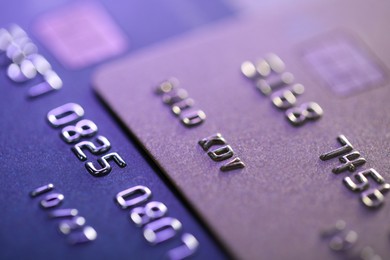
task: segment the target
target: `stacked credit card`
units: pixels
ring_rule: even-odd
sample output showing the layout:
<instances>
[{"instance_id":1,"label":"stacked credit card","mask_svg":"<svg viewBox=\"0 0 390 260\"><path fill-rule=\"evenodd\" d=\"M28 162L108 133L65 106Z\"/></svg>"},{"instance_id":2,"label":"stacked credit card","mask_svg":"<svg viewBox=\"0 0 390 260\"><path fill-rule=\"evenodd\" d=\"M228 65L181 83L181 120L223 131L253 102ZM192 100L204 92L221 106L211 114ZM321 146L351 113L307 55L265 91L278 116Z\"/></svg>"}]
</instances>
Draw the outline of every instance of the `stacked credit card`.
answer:
<instances>
[{"instance_id":1,"label":"stacked credit card","mask_svg":"<svg viewBox=\"0 0 390 260\"><path fill-rule=\"evenodd\" d=\"M354 259L389 259L390 215L389 133L386 129L390 123L389 96L390 38L386 31L390 13L390 3L383 1L344 0L279 2L257 6L256 10L245 11L232 1L135 1L55 1L50 3L25 1L3 4L0 20L0 87L2 92L1 173L3 211L0 220L1 259L91 259Z\"/></svg>"}]
</instances>

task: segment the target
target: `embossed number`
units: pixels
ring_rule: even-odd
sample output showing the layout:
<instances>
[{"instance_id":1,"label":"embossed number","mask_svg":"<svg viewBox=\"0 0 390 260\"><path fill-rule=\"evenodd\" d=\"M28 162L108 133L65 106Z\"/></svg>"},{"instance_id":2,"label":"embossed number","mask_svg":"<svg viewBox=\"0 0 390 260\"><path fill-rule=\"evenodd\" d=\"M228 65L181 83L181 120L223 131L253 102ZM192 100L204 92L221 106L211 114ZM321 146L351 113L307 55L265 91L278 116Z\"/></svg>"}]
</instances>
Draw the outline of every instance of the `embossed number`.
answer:
<instances>
[{"instance_id":1,"label":"embossed number","mask_svg":"<svg viewBox=\"0 0 390 260\"><path fill-rule=\"evenodd\" d=\"M153 245L158 244L174 237L182 227L182 225L180 221L174 218L169 217L165 217L154 221L150 223L145 226L143 231L144 237L149 243Z\"/></svg>"},{"instance_id":2,"label":"embossed number","mask_svg":"<svg viewBox=\"0 0 390 260\"><path fill-rule=\"evenodd\" d=\"M77 120L83 116L84 114L84 110L80 105L73 103L68 103L51 110L52 111L48 111L47 118L52 127L60 127L69 123L71 123Z\"/></svg>"},{"instance_id":3,"label":"embossed number","mask_svg":"<svg viewBox=\"0 0 390 260\"><path fill-rule=\"evenodd\" d=\"M290 109L286 111L286 116L288 120L292 125L297 126L303 125L307 120L314 120L318 119L323 115L323 111L322 109L317 103L313 102L303 103L300 107L295 107Z\"/></svg>"},{"instance_id":4,"label":"embossed number","mask_svg":"<svg viewBox=\"0 0 390 260\"><path fill-rule=\"evenodd\" d=\"M361 191L366 190L369 186L368 180L365 176L371 176L376 182L380 184L384 183L384 179L375 169L371 168L354 174L353 175L352 177L345 177L344 180L345 185L351 190L354 191ZM355 183L352 178L357 180L359 183L357 184Z\"/></svg>"},{"instance_id":5,"label":"embossed number","mask_svg":"<svg viewBox=\"0 0 390 260\"><path fill-rule=\"evenodd\" d=\"M61 130L61 135L64 141L68 143L72 143L77 141L82 137L88 137L92 136L96 133L98 129L95 123L90 120L86 119L77 122L75 126L71 125L67 126Z\"/></svg>"},{"instance_id":6,"label":"embossed number","mask_svg":"<svg viewBox=\"0 0 390 260\"><path fill-rule=\"evenodd\" d=\"M109 164L108 160L113 160L118 166L122 168L126 166L127 165L125 161L120 157L118 153L110 153L101 157L101 158L97 160L101 167L100 169L97 169L92 162L86 162L85 166L90 174L96 177L99 177L104 176L110 173L113 167Z\"/></svg>"},{"instance_id":7,"label":"embossed number","mask_svg":"<svg viewBox=\"0 0 390 260\"><path fill-rule=\"evenodd\" d=\"M103 136L97 136L97 142L101 144L100 146L96 146L95 144L90 141L83 141L76 144L72 149L75 154L80 160L84 161L88 158L87 157L83 151L82 149L87 149L93 154L101 154L107 151L111 148L111 145L107 138Z\"/></svg>"},{"instance_id":8,"label":"embossed number","mask_svg":"<svg viewBox=\"0 0 390 260\"><path fill-rule=\"evenodd\" d=\"M150 198L152 194L150 189L146 186L138 185L122 191L117 194L115 198L116 202L120 205L122 209L126 209L137 205L146 201Z\"/></svg>"},{"instance_id":9,"label":"embossed number","mask_svg":"<svg viewBox=\"0 0 390 260\"><path fill-rule=\"evenodd\" d=\"M133 222L138 226L142 226L154 220L162 217L166 214L168 209L167 208L163 203L157 201L153 201L148 203L143 207L137 207L131 210L130 216Z\"/></svg>"},{"instance_id":10,"label":"embossed number","mask_svg":"<svg viewBox=\"0 0 390 260\"><path fill-rule=\"evenodd\" d=\"M370 208L376 208L382 205L384 201L384 197L383 194L387 193L390 189L390 184L387 183L382 185L379 188L375 189L371 189L366 191L361 194L361 199L364 205Z\"/></svg>"}]
</instances>

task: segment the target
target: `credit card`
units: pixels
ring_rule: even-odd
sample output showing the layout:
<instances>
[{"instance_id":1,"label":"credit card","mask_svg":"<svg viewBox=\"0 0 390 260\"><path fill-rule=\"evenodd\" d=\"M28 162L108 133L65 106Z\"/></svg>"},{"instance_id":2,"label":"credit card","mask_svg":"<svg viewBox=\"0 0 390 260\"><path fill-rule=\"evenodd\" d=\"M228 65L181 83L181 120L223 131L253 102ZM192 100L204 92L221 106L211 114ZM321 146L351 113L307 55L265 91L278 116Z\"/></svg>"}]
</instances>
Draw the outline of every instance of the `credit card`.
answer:
<instances>
[{"instance_id":1,"label":"credit card","mask_svg":"<svg viewBox=\"0 0 390 260\"><path fill-rule=\"evenodd\" d=\"M1 122L0 177L1 189L0 203L2 210L0 220L0 259L181 259L186 258L203 259L207 258L224 259L228 257L224 250L194 214L192 210L127 134L102 104L91 89L91 74L98 65L180 34L233 15L235 11L223 1L81 1L19 1L3 2L0 9L0 62Z\"/></svg>"},{"instance_id":2,"label":"credit card","mask_svg":"<svg viewBox=\"0 0 390 260\"><path fill-rule=\"evenodd\" d=\"M388 116L390 91L388 78L390 38L385 29L389 22L390 6L388 1L349 1L300 1L270 9L259 10L251 17L235 18L103 66L94 77L94 88L119 119L138 140L175 186L191 204L229 251L238 259L330 259L336 257L359 259L389 259L390 180Z\"/></svg>"}]
</instances>

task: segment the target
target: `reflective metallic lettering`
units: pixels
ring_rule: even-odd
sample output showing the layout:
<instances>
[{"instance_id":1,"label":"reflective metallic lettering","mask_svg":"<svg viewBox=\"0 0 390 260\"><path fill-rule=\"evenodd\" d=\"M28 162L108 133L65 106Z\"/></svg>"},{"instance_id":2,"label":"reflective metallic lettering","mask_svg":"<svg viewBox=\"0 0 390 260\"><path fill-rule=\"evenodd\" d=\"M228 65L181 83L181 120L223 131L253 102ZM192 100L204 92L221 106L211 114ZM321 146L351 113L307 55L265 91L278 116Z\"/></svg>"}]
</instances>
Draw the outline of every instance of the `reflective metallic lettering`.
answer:
<instances>
[{"instance_id":1,"label":"reflective metallic lettering","mask_svg":"<svg viewBox=\"0 0 390 260\"><path fill-rule=\"evenodd\" d=\"M77 120L83 116L84 114L84 110L80 105L73 103L67 103L48 112L47 117L48 120L52 127L60 127L67 124L71 123Z\"/></svg>"},{"instance_id":2,"label":"reflective metallic lettering","mask_svg":"<svg viewBox=\"0 0 390 260\"><path fill-rule=\"evenodd\" d=\"M236 157L224 165L220 167L221 171L228 171L243 168L245 167L245 165L241 160L240 158Z\"/></svg>"},{"instance_id":3,"label":"reflective metallic lettering","mask_svg":"<svg viewBox=\"0 0 390 260\"><path fill-rule=\"evenodd\" d=\"M344 182L345 184L350 190L355 191L361 191L366 190L369 186L368 180L366 176L370 177L371 176L373 180L379 184L383 184L385 181L383 177L375 170L375 169L371 168L366 170L353 174L352 178L348 176L344 178ZM352 179L355 179L360 183L356 184Z\"/></svg>"},{"instance_id":4,"label":"reflective metallic lettering","mask_svg":"<svg viewBox=\"0 0 390 260\"><path fill-rule=\"evenodd\" d=\"M232 148L228 145L226 145L209 152L208 153L208 154L212 160L217 161L222 161L228 159L232 157L234 153Z\"/></svg>"},{"instance_id":5,"label":"reflective metallic lettering","mask_svg":"<svg viewBox=\"0 0 390 260\"><path fill-rule=\"evenodd\" d=\"M169 217L165 217L160 219L159 219L152 222L148 224L144 227L144 232L143 230L144 237L148 242L154 245L165 241L174 237L182 227L182 226L181 222L174 218Z\"/></svg>"},{"instance_id":6,"label":"reflective metallic lettering","mask_svg":"<svg viewBox=\"0 0 390 260\"><path fill-rule=\"evenodd\" d=\"M351 172L354 172L358 166L360 166L366 163L366 162L365 158L359 158L360 156L360 154L357 150L346 155L344 155L339 158L340 162L344 163L345 164L335 167L332 171L333 173L338 174L347 170Z\"/></svg>"},{"instance_id":7,"label":"reflective metallic lettering","mask_svg":"<svg viewBox=\"0 0 390 260\"><path fill-rule=\"evenodd\" d=\"M139 227L143 227L143 234L145 239L152 245L158 244L168 240L176 236L182 228L182 225L179 220L167 216L168 209L164 203L157 201L146 202L151 198L152 194L149 188L139 185L119 192L114 199L122 209L132 208L129 213L131 221ZM198 248L199 244L196 238L192 235L187 233L182 236L182 245L168 252L168 256L172 259L183 259L184 257L192 255ZM145 203L147 205L139 205Z\"/></svg>"},{"instance_id":8,"label":"reflective metallic lettering","mask_svg":"<svg viewBox=\"0 0 390 260\"><path fill-rule=\"evenodd\" d=\"M57 193L50 193L39 203L44 209L48 210L48 216L52 219L60 219L61 221L58 226L61 233L68 236L68 241L72 244L77 244L95 240L97 236L96 232L93 228L88 226L84 226L86 222L85 218L78 216L78 210L74 208L59 209L51 210L48 209L58 206L64 199L64 195ZM51 190L55 187L51 184L40 187L29 194L33 197L42 194Z\"/></svg>"},{"instance_id":9,"label":"reflective metallic lettering","mask_svg":"<svg viewBox=\"0 0 390 260\"><path fill-rule=\"evenodd\" d=\"M120 157L118 153L112 153L102 156L99 160L98 158L98 162L102 168L98 169L94 166L92 162L86 162L85 166L90 174L96 177L99 177L104 176L110 173L112 169L112 167L109 163L108 161L111 160L115 162L120 168L126 167L126 162Z\"/></svg>"},{"instance_id":10,"label":"reflective metallic lettering","mask_svg":"<svg viewBox=\"0 0 390 260\"><path fill-rule=\"evenodd\" d=\"M265 79L259 79L256 83L256 88L260 90L262 94L266 95L270 95L273 91L289 85L290 84L292 84L294 80L294 76L290 73L289 72L285 72L280 75Z\"/></svg>"},{"instance_id":11,"label":"reflective metallic lettering","mask_svg":"<svg viewBox=\"0 0 390 260\"><path fill-rule=\"evenodd\" d=\"M323 114L323 110L322 109L317 103L313 102L303 103L300 107L297 107L291 108L286 111L286 117L291 124L295 126L299 126L304 124L308 120L316 120L320 118Z\"/></svg>"},{"instance_id":12,"label":"reflective metallic lettering","mask_svg":"<svg viewBox=\"0 0 390 260\"><path fill-rule=\"evenodd\" d=\"M280 73L284 71L285 69L285 64L281 58L277 55L273 53L270 53L266 55L266 60L268 63L272 71L273 71L276 73ZM257 67L259 67L258 65Z\"/></svg>"},{"instance_id":13,"label":"reflective metallic lettering","mask_svg":"<svg viewBox=\"0 0 390 260\"><path fill-rule=\"evenodd\" d=\"M162 217L166 215L168 209L167 208L163 203L155 201L153 201L146 204L145 207L139 207L132 209L130 213L130 217L134 223L138 226L142 226L154 220Z\"/></svg>"},{"instance_id":14,"label":"reflective metallic lettering","mask_svg":"<svg viewBox=\"0 0 390 260\"><path fill-rule=\"evenodd\" d=\"M355 245L358 239L358 234L353 230L345 231L346 225L345 221L341 220L338 220L334 226L322 232L322 237L325 238L330 238L329 244L329 248L333 251L339 252L340 251L344 251L349 249L354 245Z\"/></svg>"},{"instance_id":15,"label":"reflective metallic lettering","mask_svg":"<svg viewBox=\"0 0 390 260\"><path fill-rule=\"evenodd\" d=\"M77 141L82 137L89 137L95 135L98 130L97 126L96 125L93 121L87 119L83 119L76 123L76 125L71 125L64 127L61 131L61 136L64 141L68 143L72 143Z\"/></svg>"},{"instance_id":16,"label":"reflective metallic lettering","mask_svg":"<svg viewBox=\"0 0 390 260\"><path fill-rule=\"evenodd\" d=\"M54 210L49 213L49 217L52 218L59 218L70 217L74 217L78 215L78 210L76 209L57 209L55 210Z\"/></svg>"},{"instance_id":17,"label":"reflective metallic lettering","mask_svg":"<svg viewBox=\"0 0 390 260\"><path fill-rule=\"evenodd\" d=\"M202 147L204 151L208 151L211 146L218 145L222 145L226 144L226 140L224 139L220 133L217 133L217 134L204 138L198 142L201 147Z\"/></svg>"},{"instance_id":18,"label":"reflective metallic lettering","mask_svg":"<svg viewBox=\"0 0 390 260\"><path fill-rule=\"evenodd\" d=\"M60 77L52 69L50 64L42 55L38 54L38 48L31 40L23 29L16 25L12 25L8 31L4 29L0 30L0 55L0 64L7 67L7 75L13 82L25 82L35 78L39 75L43 78L44 82L31 87L28 92L28 96L31 98L37 97L54 90L58 90L62 87L63 83Z\"/></svg>"},{"instance_id":19,"label":"reflective metallic lettering","mask_svg":"<svg viewBox=\"0 0 390 260\"><path fill-rule=\"evenodd\" d=\"M69 234L70 233L74 230L79 229L85 225L86 221L84 217L78 216L76 216L70 219L63 220L59 223L58 228L61 233L65 235Z\"/></svg>"},{"instance_id":20,"label":"reflective metallic lettering","mask_svg":"<svg viewBox=\"0 0 390 260\"><path fill-rule=\"evenodd\" d=\"M384 201L384 197L383 194L387 193L390 189L390 184L387 183L382 185L378 188L373 188L362 193L361 195L361 199L364 205L370 208L376 208L382 205Z\"/></svg>"},{"instance_id":21,"label":"reflective metallic lettering","mask_svg":"<svg viewBox=\"0 0 390 260\"><path fill-rule=\"evenodd\" d=\"M75 154L80 160L84 161L88 158L87 157L83 151L83 149L88 149L91 153L96 155L101 154L107 151L111 148L111 145L107 138L103 136L97 136L96 141L100 144L102 144L100 146L96 146L95 144L90 141L83 141L81 142L76 144L72 149Z\"/></svg>"},{"instance_id":22,"label":"reflective metallic lettering","mask_svg":"<svg viewBox=\"0 0 390 260\"><path fill-rule=\"evenodd\" d=\"M46 185L45 185L38 188L31 192L30 195L31 197L35 197L48 192L54 189L54 185L51 183Z\"/></svg>"},{"instance_id":23,"label":"reflective metallic lettering","mask_svg":"<svg viewBox=\"0 0 390 260\"><path fill-rule=\"evenodd\" d=\"M338 142L343 146L327 153L322 154L320 157L320 159L324 161L327 160L334 158L349 152L353 150L353 146L352 145L344 135L339 135L337 138Z\"/></svg>"},{"instance_id":24,"label":"reflective metallic lettering","mask_svg":"<svg viewBox=\"0 0 390 260\"><path fill-rule=\"evenodd\" d=\"M220 133L218 133L202 139L198 143L204 151L208 151L207 154L212 160L217 162L226 160L230 158L235 154L231 146L227 144L226 140L224 139ZM236 157L220 167L220 171L228 171L243 168L245 167L245 165L240 158ZM216 145L224 145L213 150L209 151L210 148Z\"/></svg>"},{"instance_id":25,"label":"reflective metallic lettering","mask_svg":"<svg viewBox=\"0 0 390 260\"><path fill-rule=\"evenodd\" d=\"M192 234L186 233L184 234L183 234L181 239L183 243L183 245L173 249L168 252L168 258L171 260L180 260L188 257L194 254L198 248L199 246L199 242Z\"/></svg>"},{"instance_id":26,"label":"reflective metallic lettering","mask_svg":"<svg viewBox=\"0 0 390 260\"><path fill-rule=\"evenodd\" d=\"M346 230L346 223L342 220L338 220L334 226L328 229L321 233L322 237L326 239L330 239L328 244L330 249L336 253L340 253L341 258L353 259L368 260L380 260L382 259L370 246L365 246L361 249L356 249L357 245L362 243L357 243L359 237L358 233L353 230ZM360 250L359 254L356 253Z\"/></svg>"},{"instance_id":27,"label":"reflective metallic lettering","mask_svg":"<svg viewBox=\"0 0 390 260\"><path fill-rule=\"evenodd\" d=\"M43 75L44 79L44 82L43 82L31 87L28 92L28 96L34 98L50 92L55 90L59 90L62 87L63 83L61 79L55 71L50 70Z\"/></svg>"},{"instance_id":28,"label":"reflective metallic lettering","mask_svg":"<svg viewBox=\"0 0 390 260\"><path fill-rule=\"evenodd\" d=\"M261 59L256 65L250 61L246 61L241 64L241 71L246 78L252 80L258 90L265 96L272 95L270 98L274 106L282 111L288 109L285 113L287 120L294 126L301 126L308 120L315 120L320 118L323 114L323 110L317 103L313 102L304 103L299 107L295 107L297 100L297 96L304 93L304 88L302 84L296 84L292 85L294 81L294 77L292 73L284 72L285 68L285 64L280 58L280 57L274 54L268 54L265 59ZM276 89L289 87L289 89L283 89L272 94Z\"/></svg>"},{"instance_id":29,"label":"reflective metallic lettering","mask_svg":"<svg viewBox=\"0 0 390 260\"><path fill-rule=\"evenodd\" d=\"M177 88L179 89L173 89L169 92L165 93L162 98L162 99L165 104L172 105L175 103L182 101L188 97L188 92L185 90L181 88Z\"/></svg>"},{"instance_id":30,"label":"reflective metallic lettering","mask_svg":"<svg viewBox=\"0 0 390 260\"><path fill-rule=\"evenodd\" d=\"M46 209L55 207L62 203L62 202L64 199L64 195L62 194L57 193L54 193L47 195L40 203L41 206Z\"/></svg>"},{"instance_id":31,"label":"reflective metallic lettering","mask_svg":"<svg viewBox=\"0 0 390 260\"><path fill-rule=\"evenodd\" d=\"M390 189L390 184L386 183L384 178L373 168L370 168L353 174L352 176L348 176L343 179L345 186L350 190L354 192L361 192L361 199L364 205L369 208L378 208L384 203L384 196ZM342 164L332 169L332 172L336 174L346 171L354 172L357 168L366 163L365 158L361 157L359 151L354 151L352 145L344 135L339 135L337 139L342 146L327 153L321 154L320 159L325 161L335 157L339 157L339 159ZM367 177L371 177L373 181L380 185L378 188L373 188L369 189L370 185Z\"/></svg>"},{"instance_id":32,"label":"reflective metallic lettering","mask_svg":"<svg viewBox=\"0 0 390 260\"><path fill-rule=\"evenodd\" d=\"M139 185L122 191L118 193L115 197L116 202L120 205L122 209L126 209L132 207L137 206L137 205L146 201L150 198L152 194L150 189L145 186Z\"/></svg>"},{"instance_id":33,"label":"reflective metallic lettering","mask_svg":"<svg viewBox=\"0 0 390 260\"><path fill-rule=\"evenodd\" d=\"M156 90L155 90L157 94L162 94L170 92L179 85L179 81L175 78L174 79L173 77L168 80L164 81L157 86Z\"/></svg>"},{"instance_id":34,"label":"reflective metallic lettering","mask_svg":"<svg viewBox=\"0 0 390 260\"><path fill-rule=\"evenodd\" d=\"M177 116L179 116L180 120L184 126L189 127L197 126L204 122L206 118L206 114L202 110L196 109L193 110L194 100L188 97L188 92L184 89L179 87L179 82L176 78L172 78L165 81L158 85L155 91L158 95L162 95L162 100L166 105L170 106L173 113Z\"/></svg>"},{"instance_id":35,"label":"reflective metallic lettering","mask_svg":"<svg viewBox=\"0 0 390 260\"><path fill-rule=\"evenodd\" d=\"M241 65L241 71L245 77L249 78L250 79L254 79L259 76L258 71L257 73L256 66L250 61L244 61ZM265 74L268 75L270 70L269 64L262 60L264 62L263 65L265 62L266 67L265 69L261 69L261 71L262 71L266 70ZM263 68L263 66L260 67Z\"/></svg>"},{"instance_id":36,"label":"reflective metallic lettering","mask_svg":"<svg viewBox=\"0 0 390 260\"><path fill-rule=\"evenodd\" d=\"M201 110L197 110L195 111L191 111L182 115L180 118L181 122L187 127L191 127L196 126L202 123L203 123L206 118L206 114Z\"/></svg>"},{"instance_id":37,"label":"reflective metallic lettering","mask_svg":"<svg viewBox=\"0 0 390 260\"><path fill-rule=\"evenodd\" d=\"M174 104L173 104L172 108L172 112L176 115L180 115L183 111L184 110L191 108L194 104L194 100L190 98L188 98L181 101Z\"/></svg>"},{"instance_id":38,"label":"reflective metallic lettering","mask_svg":"<svg viewBox=\"0 0 390 260\"><path fill-rule=\"evenodd\" d=\"M80 231L76 231L69 234L69 240L68 238L69 243L75 245L84 243L96 240L97 236L97 232L96 231L93 227L89 226L84 226Z\"/></svg>"},{"instance_id":39,"label":"reflective metallic lettering","mask_svg":"<svg viewBox=\"0 0 390 260\"><path fill-rule=\"evenodd\" d=\"M278 74L282 73L285 69L285 65L283 61L276 54L270 53L271 54L267 54L265 59L261 59L254 64L250 61L246 61L242 63L241 68L241 72L248 78L254 80L259 78L260 77L265 77L269 76L272 72L276 74Z\"/></svg>"},{"instance_id":40,"label":"reflective metallic lettering","mask_svg":"<svg viewBox=\"0 0 390 260\"><path fill-rule=\"evenodd\" d=\"M304 92L304 88L303 85L299 84L295 84L291 89L283 90L281 90L272 94L271 98L273 105L282 110L290 108L294 106L297 100L295 96L300 95Z\"/></svg>"}]
</instances>

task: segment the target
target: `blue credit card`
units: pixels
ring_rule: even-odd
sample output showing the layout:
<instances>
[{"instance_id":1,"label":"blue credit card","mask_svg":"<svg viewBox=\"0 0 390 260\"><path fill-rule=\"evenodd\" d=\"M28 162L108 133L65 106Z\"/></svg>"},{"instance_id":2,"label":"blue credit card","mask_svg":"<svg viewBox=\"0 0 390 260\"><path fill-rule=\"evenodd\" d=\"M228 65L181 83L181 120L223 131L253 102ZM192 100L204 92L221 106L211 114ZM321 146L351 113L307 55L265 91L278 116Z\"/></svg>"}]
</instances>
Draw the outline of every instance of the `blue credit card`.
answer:
<instances>
[{"instance_id":1,"label":"blue credit card","mask_svg":"<svg viewBox=\"0 0 390 260\"><path fill-rule=\"evenodd\" d=\"M333 0L266 1L259 3L250 0L182 1L22 1L0 6L0 52L1 126L0 173L2 213L0 219L0 259L88 259L92 258L145 259L345 259L376 260L389 258L389 156L388 111L390 55L387 50L390 43L387 28L390 6L387 1Z\"/></svg>"},{"instance_id":2,"label":"blue credit card","mask_svg":"<svg viewBox=\"0 0 390 260\"><path fill-rule=\"evenodd\" d=\"M219 259L228 258L227 250L222 248L190 207L127 133L95 95L91 87L91 75L96 67L116 58L216 21L234 15L234 9L223 1L174 1L17 1L1 4L0 15L0 52L1 126L0 173L2 214L0 220L0 259L109 259L154 259L162 258L179 259L187 257Z\"/></svg>"}]
</instances>

